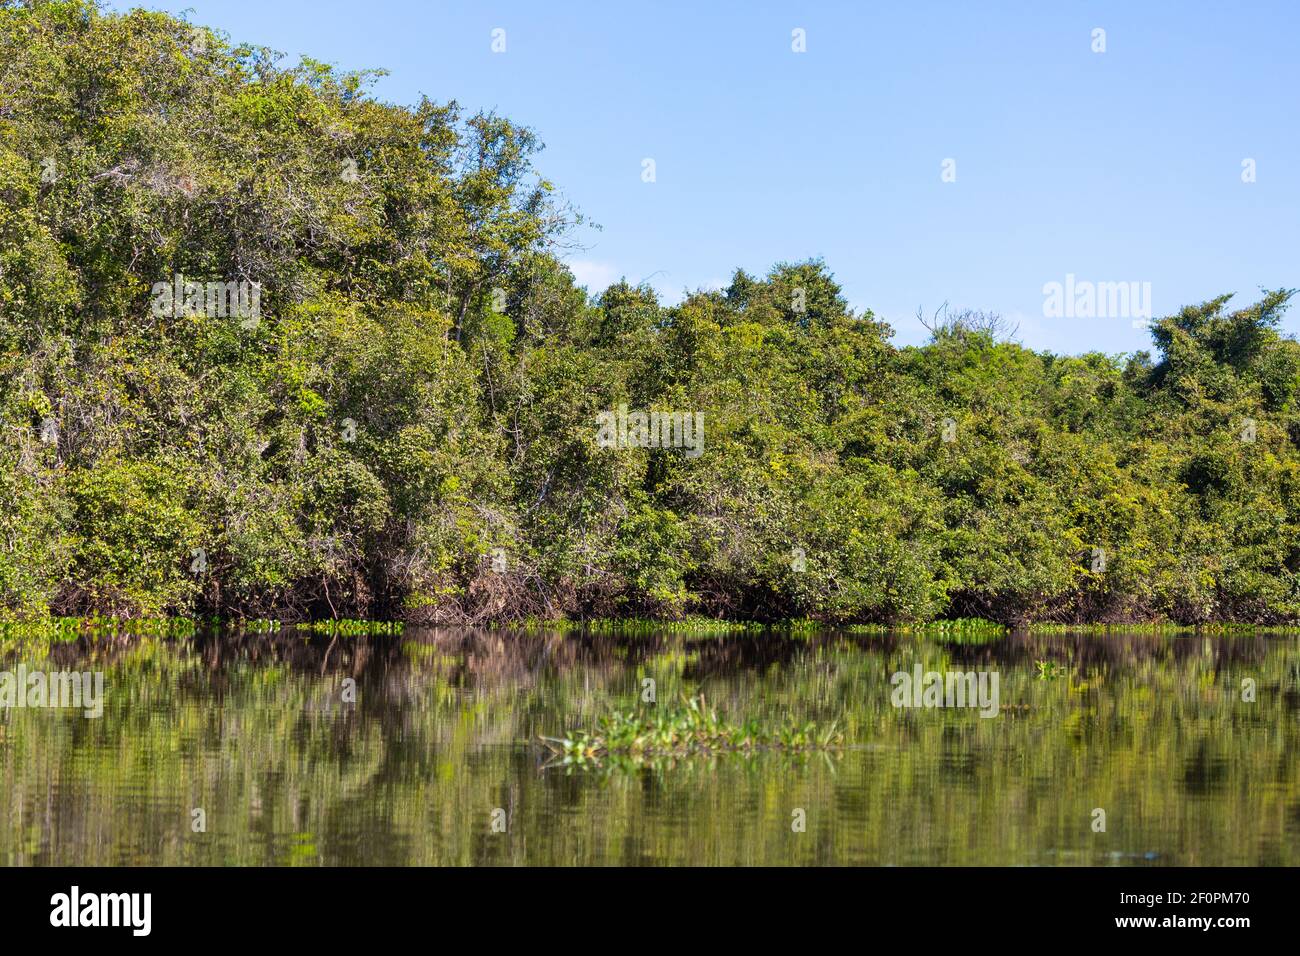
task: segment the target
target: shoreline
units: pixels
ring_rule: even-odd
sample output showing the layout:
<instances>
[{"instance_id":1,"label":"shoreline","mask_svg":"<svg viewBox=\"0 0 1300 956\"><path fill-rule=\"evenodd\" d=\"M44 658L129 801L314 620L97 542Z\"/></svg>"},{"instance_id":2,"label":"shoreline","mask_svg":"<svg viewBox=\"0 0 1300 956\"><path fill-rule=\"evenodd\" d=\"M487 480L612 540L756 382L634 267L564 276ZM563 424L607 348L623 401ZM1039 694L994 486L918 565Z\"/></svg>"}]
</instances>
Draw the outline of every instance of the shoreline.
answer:
<instances>
[{"instance_id":1,"label":"shoreline","mask_svg":"<svg viewBox=\"0 0 1300 956\"><path fill-rule=\"evenodd\" d=\"M550 632L565 635L637 635L660 634L703 637L727 637L765 635L797 636L831 632L862 636L896 634L943 638L963 642L978 642L1016 635L1148 635L1165 636L1270 634L1283 636L1300 634L1300 624L1262 624L1232 621L1209 622L1192 625L1169 622L1032 622L1011 626L979 618L891 624L827 622L804 619L770 621L734 620L691 617L680 619L614 618L496 621L473 623L432 624L377 620L331 619L305 621L206 617L123 618L94 616L29 619L0 619L0 642L12 639L37 638L72 640L85 636L188 637L215 630L260 634L300 632L318 636L367 637L399 636L408 630L472 630L526 633Z\"/></svg>"}]
</instances>

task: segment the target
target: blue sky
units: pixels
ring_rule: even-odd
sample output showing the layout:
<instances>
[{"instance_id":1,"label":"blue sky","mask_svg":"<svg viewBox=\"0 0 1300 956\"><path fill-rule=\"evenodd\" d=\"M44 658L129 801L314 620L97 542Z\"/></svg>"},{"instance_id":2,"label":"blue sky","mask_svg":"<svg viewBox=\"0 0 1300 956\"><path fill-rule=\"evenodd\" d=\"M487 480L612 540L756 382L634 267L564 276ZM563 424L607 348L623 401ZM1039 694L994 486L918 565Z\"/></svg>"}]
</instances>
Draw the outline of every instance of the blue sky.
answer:
<instances>
[{"instance_id":1,"label":"blue sky","mask_svg":"<svg viewBox=\"0 0 1300 956\"><path fill-rule=\"evenodd\" d=\"M417 0L192 0L136 4L117 1L112 6L163 9L297 57L304 53L347 69L383 67L391 72L375 89L381 99L410 105L422 94L500 113L537 131L546 146L536 165L601 231L582 232L571 265L595 293L621 276L650 283L672 302L686 289L724 285L737 266L761 275L777 262L822 257L852 304L894 324L899 345L924 341L915 310L950 305L995 310L1019 323L1019 341L1058 352L1129 351L1148 346L1148 335L1129 318L1045 318L1043 286L1052 281L1147 282L1156 317L1226 291L1251 302L1261 287L1300 287L1300 58L1294 55L1300 3L1278 2L873 2L421 2ZM505 29L505 53L492 53L492 30ZM792 52L794 29L805 30L806 53ZM656 182L641 179L645 158L654 159ZM1105 29L1105 53L1093 52L1095 28ZM1255 183L1242 182L1245 159L1255 162ZM940 176L946 159L955 160L955 182ZM1285 327L1300 333L1300 302Z\"/></svg>"}]
</instances>

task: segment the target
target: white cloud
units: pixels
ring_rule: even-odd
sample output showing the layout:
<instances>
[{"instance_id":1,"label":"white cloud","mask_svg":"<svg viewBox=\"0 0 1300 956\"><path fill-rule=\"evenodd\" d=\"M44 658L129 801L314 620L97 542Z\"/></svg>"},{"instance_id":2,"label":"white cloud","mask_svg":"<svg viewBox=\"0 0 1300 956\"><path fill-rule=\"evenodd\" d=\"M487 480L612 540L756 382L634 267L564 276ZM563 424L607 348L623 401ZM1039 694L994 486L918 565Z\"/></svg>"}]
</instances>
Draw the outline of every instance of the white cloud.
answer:
<instances>
[{"instance_id":1,"label":"white cloud","mask_svg":"<svg viewBox=\"0 0 1300 956\"><path fill-rule=\"evenodd\" d=\"M565 263L573 273L578 284L586 287L591 294L598 295L611 285L618 281L621 275L612 264L588 260L576 260Z\"/></svg>"},{"instance_id":2,"label":"white cloud","mask_svg":"<svg viewBox=\"0 0 1300 956\"><path fill-rule=\"evenodd\" d=\"M625 278L632 285L647 284L655 291L662 305L674 305L683 301L688 291L679 283L674 282L665 270L657 270L640 279L635 275L629 275L612 263L593 260L572 260L565 263L572 272L578 284L586 287L591 295L598 296L611 285ZM690 285L690 289L702 289L706 291L724 290L730 286L730 279L712 278L701 284Z\"/></svg>"}]
</instances>

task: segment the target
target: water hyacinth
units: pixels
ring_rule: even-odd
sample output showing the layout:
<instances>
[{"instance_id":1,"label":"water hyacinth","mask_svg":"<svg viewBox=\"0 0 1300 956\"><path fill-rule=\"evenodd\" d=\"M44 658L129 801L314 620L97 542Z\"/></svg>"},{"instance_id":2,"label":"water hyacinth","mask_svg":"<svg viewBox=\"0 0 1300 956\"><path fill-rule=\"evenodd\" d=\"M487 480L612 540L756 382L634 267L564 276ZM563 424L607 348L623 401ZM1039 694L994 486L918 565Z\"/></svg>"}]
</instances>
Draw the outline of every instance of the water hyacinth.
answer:
<instances>
[{"instance_id":1,"label":"water hyacinth","mask_svg":"<svg viewBox=\"0 0 1300 956\"><path fill-rule=\"evenodd\" d=\"M576 731L562 738L540 737L557 762L563 764L599 764L603 758L613 756L646 759L722 753L751 753L763 750L790 752L839 749L844 741L835 721L823 727L813 722L790 721L772 727L753 719L737 723L726 720L701 695L684 699L678 706L644 711L616 711L599 719L593 731Z\"/></svg>"}]
</instances>

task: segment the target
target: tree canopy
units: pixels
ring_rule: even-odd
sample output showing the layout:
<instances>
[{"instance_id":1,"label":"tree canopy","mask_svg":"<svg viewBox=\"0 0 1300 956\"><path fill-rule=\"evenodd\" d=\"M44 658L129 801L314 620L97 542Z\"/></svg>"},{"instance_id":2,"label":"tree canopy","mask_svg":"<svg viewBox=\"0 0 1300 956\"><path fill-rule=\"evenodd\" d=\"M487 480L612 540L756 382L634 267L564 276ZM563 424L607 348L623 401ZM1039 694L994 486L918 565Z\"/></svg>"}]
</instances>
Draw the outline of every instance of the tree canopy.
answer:
<instances>
[{"instance_id":1,"label":"tree canopy","mask_svg":"<svg viewBox=\"0 0 1300 956\"><path fill-rule=\"evenodd\" d=\"M87 0L0 0L0 615L71 613L393 617L450 622L542 616L683 615L897 622L976 614L1002 621L1290 621L1300 617L1300 424L1295 405L1300 346L1278 332L1289 289L1236 309L1227 294L1153 323L1153 354L1056 356L1010 342L995 316L964 312L936 324L926 346L897 348L889 325L850 309L824 262L790 262L664 306L651 289L621 282L592 296L576 285L556 246L578 219L536 169L537 136L503 118L426 100L411 108L381 103L366 92L375 74L341 72L310 59L286 68L277 55L157 12L106 13ZM598 444L597 415L620 408L702 415L702 451ZM155 307L156 285L190 281L258 290L257 313Z\"/></svg>"}]
</instances>

